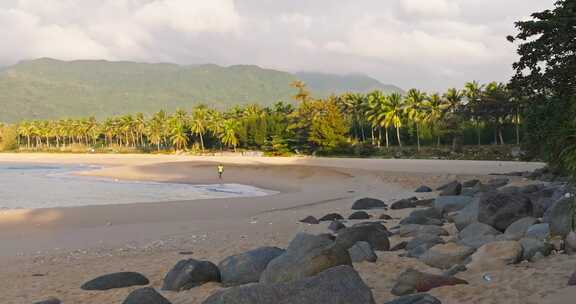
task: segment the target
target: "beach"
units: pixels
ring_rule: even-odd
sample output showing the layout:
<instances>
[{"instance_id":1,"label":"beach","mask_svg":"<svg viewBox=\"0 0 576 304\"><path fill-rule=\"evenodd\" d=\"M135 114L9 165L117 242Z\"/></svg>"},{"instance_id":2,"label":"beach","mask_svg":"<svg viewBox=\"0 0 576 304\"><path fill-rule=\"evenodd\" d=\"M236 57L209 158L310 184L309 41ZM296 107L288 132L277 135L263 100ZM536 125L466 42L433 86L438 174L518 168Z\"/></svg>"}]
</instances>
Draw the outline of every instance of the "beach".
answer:
<instances>
[{"instance_id":1,"label":"beach","mask_svg":"<svg viewBox=\"0 0 576 304\"><path fill-rule=\"evenodd\" d=\"M389 203L416 195L421 198L435 197L431 194L415 194L414 189L423 184L434 188L448 181L477 178L484 181L496 174L532 170L542 167L542 163L423 160L401 160L318 158L272 158L235 156L201 157L177 155L19 154L0 154L0 162L98 165L102 168L79 173L95 177L124 180L203 184L219 184L215 165L221 163L225 165L224 182L248 185L276 192L268 196L77 207L0 211L0 292L3 304L30 303L53 296L60 298L63 303L120 303L132 289L128 288L101 292L87 292L78 288L85 282L99 275L119 271L136 271L145 274L158 290L165 274L178 260L192 257L217 263L227 256L262 246L276 246L284 248L297 232L327 233L326 223L314 226L298 222L309 214L319 217L331 212L338 212L346 217L353 212L349 208L355 200L364 197L374 197ZM470 271L459 274L469 285L438 288L429 292L446 303L559 303L576 293L565 287L566 280L576 268L576 260L564 255L556 255L536 262L512 265L490 273L493 281L485 282L481 274ZM378 304L394 298L389 292L396 277L408 267L440 273L415 259L399 257L397 252L381 252L376 264L362 263L354 265L373 292ZM183 292L161 292L174 304L200 303L220 286L211 283ZM374 210L368 212L376 218L383 212L394 217L384 225L393 227L412 210ZM512 183L527 183L520 177L514 177ZM391 240L392 245L400 241L395 235ZM30 185L25 191L34 191L34 185Z\"/></svg>"}]
</instances>

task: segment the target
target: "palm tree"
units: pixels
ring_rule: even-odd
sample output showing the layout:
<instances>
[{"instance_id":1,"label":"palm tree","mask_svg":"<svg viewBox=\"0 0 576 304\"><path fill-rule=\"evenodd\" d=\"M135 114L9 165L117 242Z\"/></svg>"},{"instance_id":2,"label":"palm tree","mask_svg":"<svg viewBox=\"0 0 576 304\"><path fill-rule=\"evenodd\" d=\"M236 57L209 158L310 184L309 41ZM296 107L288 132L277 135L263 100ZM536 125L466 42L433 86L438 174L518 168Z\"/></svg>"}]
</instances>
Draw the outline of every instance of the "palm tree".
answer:
<instances>
[{"instance_id":1,"label":"palm tree","mask_svg":"<svg viewBox=\"0 0 576 304\"><path fill-rule=\"evenodd\" d=\"M208 109L202 105L197 107L193 110L191 122L190 126L193 133L199 136L200 140L201 148L202 152L204 152L204 140L203 136L205 134L208 123L209 116Z\"/></svg>"},{"instance_id":2,"label":"palm tree","mask_svg":"<svg viewBox=\"0 0 576 304\"><path fill-rule=\"evenodd\" d=\"M388 149L389 145L388 126L385 126L385 119L387 104L387 97L380 91L375 91L367 95L368 105L367 115L367 119L372 125L372 143L374 146L374 128L377 127L380 134L383 126L385 130L385 134L386 146ZM378 147L380 147L381 140L381 136L379 135L378 140Z\"/></svg>"},{"instance_id":3,"label":"palm tree","mask_svg":"<svg viewBox=\"0 0 576 304\"><path fill-rule=\"evenodd\" d=\"M177 150L181 150L185 148L188 144L188 121L186 112L180 109L178 109L170 119L170 131L172 143Z\"/></svg>"},{"instance_id":4,"label":"palm tree","mask_svg":"<svg viewBox=\"0 0 576 304\"><path fill-rule=\"evenodd\" d=\"M388 126L393 125L396 130L397 138L399 146L402 147L402 144L400 134L400 129L402 126L402 121L404 109L404 101L400 93L393 93L387 97L387 104L385 117L385 125Z\"/></svg>"},{"instance_id":5,"label":"palm tree","mask_svg":"<svg viewBox=\"0 0 576 304\"><path fill-rule=\"evenodd\" d=\"M160 151L162 143L164 139L166 126L166 119L167 115L164 111L160 111L155 113L151 119L147 122L146 129L146 136L150 142L156 146L158 151Z\"/></svg>"},{"instance_id":6,"label":"palm tree","mask_svg":"<svg viewBox=\"0 0 576 304\"><path fill-rule=\"evenodd\" d=\"M238 144L237 131L239 127L239 123L237 120L233 119L229 119L225 121L224 122L222 126L222 131L220 135L220 139L222 143L224 146L233 147L235 152L236 152L236 148Z\"/></svg>"},{"instance_id":7,"label":"palm tree","mask_svg":"<svg viewBox=\"0 0 576 304\"><path fill-rule=\"evenodd\" d=\"M444 95L444 99L445 99L448 105L448 110L452 113L457 112L460 108L462 104L462 100L465 95L465 93L455 88L451 88L447 90L447 91Z\"/></svg>"},{"instance_id":8,"label":"palm tree","mask_svg":"<svg viewBox=\"0 0 576 304\"><path fill-rule=\"evenodd\" d=\"M437 145L440 146L440 135L438 131L438 125L443 118L445 112L448 107L445 100L437 93L433 93L428 99L426 104L427 108L427 113L426 120L432 127L432 128L436 134L437 138Z\"/></svg>"},{"instance_id":9,"label":"palm tree","mask_svg":"<svg viewBox=\"0 0 576 304\"><path fill-rule=\"evenodd\" d=\"M420 128L420 124L426 120L426 113L425 109L426 105L426 94L416 89L410 89L407 94L405 103L406 105L405 110L407 116L409 120L413 121L416 128L417 146L417 150L420 151L420 134L419 130Z\"/></svg>"},{"instance_id":10,"label":"palm tree","mask_svg":"<svg viewBox=\"0 0 576 304\"><path fill-rule=\"evenodd\" d=\"M471 112L471 115L475 122L477 134L477 141L478 145L481 145L481 134L480 121L481 121L479 113L476 112L477 107L479 106L483 88L476 80L472 82L468 82L465 84L464 93L465 97L468 99L468 108Z\"/></svg>"},{"instance_id":11,"label":"palm tree","mask_svg":"<svg viewBox=\"0 0 576 304\"><path fill-rule=\"evenodd\" d=\"M346 115L350 115L352 118L352 132L355 139L360 139L364 142L366 140L364 131L363 116L362 114L365 113L367 100L366 95L358 93L346 93L339 97L338 100L342 106L342 110Z\"/></svg>"},{"instance_id":12,"label":"palm tree","mask_svg":"<svg viewBox=\"0 0 576 304\"><path fill-rule=\"evenodd\" d=\"M303 81L297 80L296 80L291 83L290 82L290 86L295 88L298 90L297 94L292 97L297 101L301 101L299 102L304 103L310 98L310 92L307 90L306 85Z\"/></svg>"}]
</instances>

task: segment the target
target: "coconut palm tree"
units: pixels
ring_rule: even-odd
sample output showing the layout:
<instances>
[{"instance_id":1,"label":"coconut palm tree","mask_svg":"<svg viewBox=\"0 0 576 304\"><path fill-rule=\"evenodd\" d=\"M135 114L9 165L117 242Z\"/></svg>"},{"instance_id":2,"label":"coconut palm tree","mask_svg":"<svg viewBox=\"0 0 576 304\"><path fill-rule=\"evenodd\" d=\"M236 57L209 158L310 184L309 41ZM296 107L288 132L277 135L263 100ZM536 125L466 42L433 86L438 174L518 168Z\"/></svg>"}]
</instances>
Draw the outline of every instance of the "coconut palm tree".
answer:
<instances>
[{"instance_id":1,"label":"coconut palm tree","mask_svg":"<svg viewBox=\"0 0 576 304\"><path fill-rule=\"evenodd\" d=\"M239 126L239 122L236 120L232 118L232 119L225 120L222 125L222 131L219 137L223 145L224 146L233 147L235 152L236 152L236 148L238 144L237 129L238 131Z\"/></svg>"},{"instance_id":2,"label":"coconut palm tree","mask_svg":"<svg viewBox=\"0 0 576 304\"><path fill-rule=\"evenodd\" d=\"M480 105L481 101L481 97L483 89L483 86L476 81L472 82L467 82L464 87L464 94L468 101L467 107L471 113L470 113L475 123L477 134L477 141L478 145L481 145L481 118L478 112L476 111Z\"/></svg>"},{"instance_id":3,"label":"coconut palm tree","mask_svg":"<svg viewBox=\"0 0 576 304\"><path fill-rule=\"evenodd\" d=\"M420 91L416 89L410 89L407 93L405 101L405 109L406 115L409 120L413 122L416 127L417 146L417 150L420 151L420 124L426 121L426 106L425 102L427 97L425 93Z\"/></svg>"},{"instance_id":4,"label":"coconut palm tree","mask_svg":"<svg viewBox=\"0 0 576 304\"><path fill-rule=\"evenodd\" d=\"M367 95L367 103L368 103L366 115L367 115L367 119L372 125L372 143L374 146L374 128L378 128L379 133L380 134L383 127L385 131L386 146L388 149L389 145L388 126L386 126L385 121L387 110L387 97L380 91L375 91ZM378 147L380 147L381 140L381 136L379 134L378 140Z\"/></svg>"},{"instance_id":5,"label":"coconut palm tree","mask_svg":"<svg viewBox=\"0 0 576 304\"><path fill-rule=\"evenodd\" d=\"M396 133L399 146L402 147L402 144L400 134L400 129L402 126L402 122L404 110L404 100L400 93L392 93L386 98L387 102L385 117L385 125L388 126L393 125L396 130Z\"/></svg>"},{"instance_id":6,"label":"coconut palm tree","mask_svg":"<svg viewBox=\"0 0 576 304\"><path fill-rule=\"evenodd\" d=\"M432 130L436 133L437 139L437 145L440 146L440 137L439 130L438 126L444 116L446 110L448 106L445 100L437 93L433 93L428 99L426 105L427 109L426 120L432 127Z\"/></svg>"},{"instance_id":7,"label":"coconut palm tree","mask_svg":"<svg viewBox=\"0 0 576 304\"><path fill-rule=\"evenodd\" d=\"M297 89L298 90L297 94L293 96L293 99L302 103L304 103L309 100L310 96L310 92L307 90L306 85L303 81L297 80L296 80L291 83L290 82L290 86Z\"/></svg>"},{"instance_id":8,"label":"coconut palm tree","mask_svg":"<svg viewBox=\"0 0 576 304\"><path fill-rule=\"evenodd\" d=\"M191 122L190 126L193 133L197 135L200 139L201 149L203 153L205 148L204 145L204 135L206 132L207 126L209 122L209 114L208 110L206 106L200 105L193 110Z\"/></svg>"}]
</instances>

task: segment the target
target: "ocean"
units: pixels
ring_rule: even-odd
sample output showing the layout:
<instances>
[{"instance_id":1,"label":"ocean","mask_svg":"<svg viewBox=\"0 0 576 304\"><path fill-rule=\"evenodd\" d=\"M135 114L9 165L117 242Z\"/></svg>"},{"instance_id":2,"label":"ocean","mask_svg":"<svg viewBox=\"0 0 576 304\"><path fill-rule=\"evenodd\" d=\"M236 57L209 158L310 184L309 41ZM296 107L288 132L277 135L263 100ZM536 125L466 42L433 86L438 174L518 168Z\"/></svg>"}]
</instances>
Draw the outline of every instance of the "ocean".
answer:
<instances>
[{"instance_id":1,"label":"ocean","mask_svg":"<svg viewBox=\"0 0 576 304\"><path fill-rule=\"evenodd\" d=\"M138 181L128 181L112 179L90 177L74 175L75 172L98 169L100 167L88 165L53 165L0 163L0 210L19 209L28 209L116 204L146 203L202 199L265 196L275 192L247 185L235 184L222 184L200 185Z\"/></svg>"}]
</instances>

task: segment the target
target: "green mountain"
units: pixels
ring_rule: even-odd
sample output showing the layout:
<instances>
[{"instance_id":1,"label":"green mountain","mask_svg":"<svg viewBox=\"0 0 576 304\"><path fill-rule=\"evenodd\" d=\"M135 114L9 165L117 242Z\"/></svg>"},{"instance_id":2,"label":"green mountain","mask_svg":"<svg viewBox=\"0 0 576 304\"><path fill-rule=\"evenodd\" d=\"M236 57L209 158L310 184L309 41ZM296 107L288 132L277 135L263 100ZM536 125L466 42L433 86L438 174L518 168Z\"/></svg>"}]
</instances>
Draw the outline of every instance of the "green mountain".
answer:
<instances>
[{"instance_id":1,"label":"green mountain","mask_svg":"<svg viewBox=\"0 0 576 304\"><path fill-rule=\"evenodd\" d=\"M295 74L297 78L305 82L310 89L316 94L323 96L327 96L331 94L339 94L347 92L359 92L366 93L376 90L380 90L387 93L397 92L404 93L402 89L396 86L383 84L377 80L368 76L360 74L339 75L309 72L300 72Z\"/></svg>"},{"instance_id":2,"label":"green mountain","mask_svg":"<svg viewBox=\"0 0 576 304\"><path fill-rule=\"evenodd\" d=\"M364 76L341 76L307 73L295 74L245 65L225 67L209 64L203 65L181 66L173 64L156 64L125 62L91 61L76 61L68 62L49 59L39 59L23 62L0 70L0 121L11 122L23 119L50 119L93 115L99 118L108 116L139 112L150 113L163 109L170 111L178 108L189 109L195 104L202 103L221 109L235 105L253 103L270 104L280 100L289 101L296 91L288 85L297 78L310 83L309 87L315 96L323 96L350 90L357 91L365 91L377 88L387 90L388 87L371 78Z\"/></svg>"}]
</instances>

